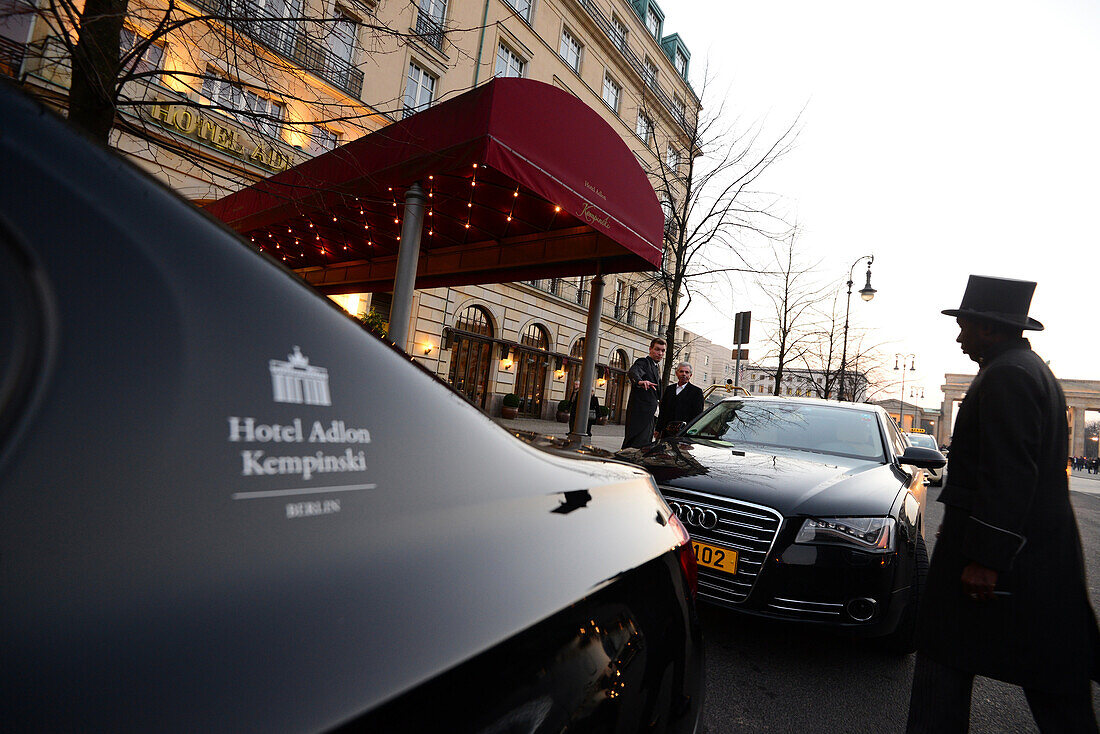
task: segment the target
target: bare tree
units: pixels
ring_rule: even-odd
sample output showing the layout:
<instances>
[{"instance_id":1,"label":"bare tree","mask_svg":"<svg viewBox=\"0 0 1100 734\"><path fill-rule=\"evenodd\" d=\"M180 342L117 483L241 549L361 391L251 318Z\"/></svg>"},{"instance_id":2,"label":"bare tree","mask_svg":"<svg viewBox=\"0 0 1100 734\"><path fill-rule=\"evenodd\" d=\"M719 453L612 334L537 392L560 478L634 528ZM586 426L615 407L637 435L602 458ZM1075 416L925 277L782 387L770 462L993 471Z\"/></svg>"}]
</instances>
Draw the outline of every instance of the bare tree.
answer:
<instances>
[{"instance_id":1,"label":"bare tree","mask_svg":"<svg viewBox=\"0 0 1100 734\"><path fill-rule=\"evenodd\" d=\"M774 138L766 137L763 122L744 127L737 118L731 119L725 103L729 95L711 93L713 80L706 71L700 93L701 110L695 118L683 109L670 109L670 103L646 88L642 113L650 120L660 114L671 113L679 133L659 141L653 133L653 124L639 123L640 130L657 163L646 166L665 213L664 260L661 272L642 277L646 284L643 293L657 293L669 311L664 334L670 354L677 354L676 328L699 288L719 282L731 273L756 271L743 257L744 241L750 235L761 235L770 239L783 238L791 228L774 211L777 198L758 189L759 178L795 145L799 121L797 117ZM668 383L674 365L672 360L666 360L662 380Z\"/></svg>"},{"instance_id":2,"label":"bare tree","mask_svg":"<svg viewBox=\"0 0 1100 734\"><path fill-rule=\"evenodd\" d=\"M878 379L872 381L871 377L881 374L883 363L881 354L882 344L867 344L868 332L858 327L849 329L849 357L844 384L844 396L839 395L840 384L844 315L840 302L842 296L839 289L815 304L815 318L816 328L806 343L801 356L801 362L805 371L805 378L810 384L816 396L825 399L838 398L845 401L858 402L864 401L882 388Z\"/></svg>"},{"instance_id":3,"label":"bare tree","mask_svg":"<svg viewBox=\"0 0 1100 734\"><path fill-rule=\"evenodd\" d=\"M784 371L788 364L806 361L821 331L817 307L827 296L824 289L813 282L813 264L804 263L796 254L795 244L797 236L797 232L791 234L786 243L772 248L773 265L758 276L757 281L761 290L771 305L771 311L762 320L768 350L762 360L775 362L775 368L761 368L774 378L774 394L779 395Z\"/></svg>"}]
</instances>

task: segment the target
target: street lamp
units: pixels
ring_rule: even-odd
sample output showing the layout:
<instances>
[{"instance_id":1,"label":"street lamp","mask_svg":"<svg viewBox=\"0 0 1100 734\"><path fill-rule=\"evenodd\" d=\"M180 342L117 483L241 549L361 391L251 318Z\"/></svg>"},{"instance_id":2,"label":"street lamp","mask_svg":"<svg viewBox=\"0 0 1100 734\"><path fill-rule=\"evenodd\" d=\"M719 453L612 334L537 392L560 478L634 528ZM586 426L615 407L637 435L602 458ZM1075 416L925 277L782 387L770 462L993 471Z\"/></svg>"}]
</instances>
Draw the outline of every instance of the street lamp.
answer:
<instances>
[{"instance_id":1,"label":"street lamp","mask_svg":"<svg viewBox=\"0 0 1100 734\"><path fill-rule=\"evenodd\" d=\"M850 268L847 284L847 296L842 355L839 395L839 400L844 402L844 393L846 373L846 354L849 324L850 301L852 292L854 267L863 259L867 258L866 284L859 292L864 301L871 301L877 291L871 287L871 267L874 259L873 255L861 256L855 260Z\"/></svg>"},{"instance_id":2,"label":"street lamp","mask_svg":"<svg viewBox=\"0 0 1100 734\"><path fill-rule=\"evenodd\" d=\"M916 355L912 353L905 354L895 353L895 365L894 370L901 370L902 384L901 382L900 406L899 428L904 432L904 413L905 405L904 401L905 395L904 387L906 366L908 363L908 371L915 371L915 361ZM899 369L899 358L901 361L901 365Z\"/></svg>"}]
</instances>

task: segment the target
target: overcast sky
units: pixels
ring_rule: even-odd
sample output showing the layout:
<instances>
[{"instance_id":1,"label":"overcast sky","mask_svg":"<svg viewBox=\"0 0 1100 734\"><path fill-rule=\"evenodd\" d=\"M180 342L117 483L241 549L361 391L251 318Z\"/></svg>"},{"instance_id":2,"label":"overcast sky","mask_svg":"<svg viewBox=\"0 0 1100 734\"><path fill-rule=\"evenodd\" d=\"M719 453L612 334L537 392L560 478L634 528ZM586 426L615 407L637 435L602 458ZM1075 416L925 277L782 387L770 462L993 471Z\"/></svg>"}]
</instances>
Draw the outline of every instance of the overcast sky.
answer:
<instances>
[{"instance_id":1,"label":"overcast sky","mask_svg":"<svg viewBox=\"0 0 1100 734\"><path fill-rule=\"evenodd\" d=\"M944 372L975 372L976 366L957 350L955 321L938 312L958 306L970 272L1038 281L1030 314L1048 327L1031 341L1060 378L1100 379L1100 297L1100 258L1095 214L1100 208L1100 3L1094 0L1025 2L971 1L904 3L796 0L658 0L666 16L664 33L679 33L692 53L690 75L697 88L706 64L718 77L716 88L729 89L726 107L748 122L761 120L778 130L806 106L798 147L766 176L761 187L782 194L804 230L798 246L812 259L825 259L818 272L842 286L853 260L867 252L875 255L872 281L879 294L868 304L853 295L852 320L875 330L891 367L895 353L917 353L917 371L907 375L906 393L914 382L924 388L926 406L939 405ZM683 325L725 345L732 342L732 323L700 302ZM738 309L764 313L765 303L750 282L731 297ZM854 289L861 288L863 266L857 266ZM753 357L763 353L762 345L753 342Z\"/></svg>"}]
</instances>

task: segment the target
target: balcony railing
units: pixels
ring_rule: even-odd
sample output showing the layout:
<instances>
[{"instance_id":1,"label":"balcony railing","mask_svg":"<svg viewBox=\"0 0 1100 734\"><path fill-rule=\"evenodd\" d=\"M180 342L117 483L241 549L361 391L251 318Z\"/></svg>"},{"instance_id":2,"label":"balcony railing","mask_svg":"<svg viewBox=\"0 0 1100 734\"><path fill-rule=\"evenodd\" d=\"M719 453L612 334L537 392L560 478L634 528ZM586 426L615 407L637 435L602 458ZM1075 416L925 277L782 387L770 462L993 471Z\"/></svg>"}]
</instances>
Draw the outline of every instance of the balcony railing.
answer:
<instances>
[{"instance_id":1,"label":"balcony railing","mask_svg":"<svg viewBox=\"0 0 1100 734\"><path fill-rule=\"evenodd\" d=\"M651 76L651 72L646 66L628 46L610 21L597 6L593 0L577 0L578 4L592 17L596 24L608 37L624 56L630 66L638 73L654 96L658 98L674 119L685 131L691 133L682 106L676 104L673 99Z\"/></svg>"},{"instance_id":2,"label":"balcony railing","mask_svg":"<svg viewBox=\"0 0 1100 734\"><path fill-rule=\"evenodd\" d=\"M26 48L25 44L20 43L0 35L0 74L2 74L13 77L17 76L20 72L25 53Z\"/></svg>"},{"instance_id":3,"label":"balcony railing","mask_svg":"<svg viewBox=\"0 0 1100 734\"><path fill-rule=\"evenodd\" d=\"M438 50L442 50L443 39L445 31L442 26L433 19L422 12L418 12L415 31L418 36Z\"/></svg>"},{"instance_id":4,"label":"balcony railing","mask_svg":"<svg viewBox=\"0 0 1100 734\"><path fill-rule=\"evenodd\" d=\"M194 4L218 20L247 35L251 38L299 65L304 69L341 90L357 98L361 97L364 76L362 71L353 67L349 63L309 37L302 26L306 21L297 21L266 18L264 9L249 0L192 0Z\"/></svg>"}]
</instances>

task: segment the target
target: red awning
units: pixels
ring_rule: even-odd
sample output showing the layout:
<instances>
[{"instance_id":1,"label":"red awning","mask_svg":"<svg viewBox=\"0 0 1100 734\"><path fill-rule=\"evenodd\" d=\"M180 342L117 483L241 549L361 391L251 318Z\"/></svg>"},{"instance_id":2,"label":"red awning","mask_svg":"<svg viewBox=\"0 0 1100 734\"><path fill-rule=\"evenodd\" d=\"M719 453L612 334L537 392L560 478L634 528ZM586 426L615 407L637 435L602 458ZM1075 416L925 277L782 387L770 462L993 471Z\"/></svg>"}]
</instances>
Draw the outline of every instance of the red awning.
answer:
<instances>
[{"instance_id":1,"label":"red awning","mask_svg":"<svg viewBox=\"0 0 1100 734\"><path fill-rule=\"evenodd\" d=\"M551 85L527 79L499 78L210 204L205 209L296 270L327 293L391 290L393 286L405 190L417 181L428 195L416 282L417 288L656 269L661 264L663 215L654 190L632 151L600 115L573 96Z\"/></svg>"}]
</instances>

